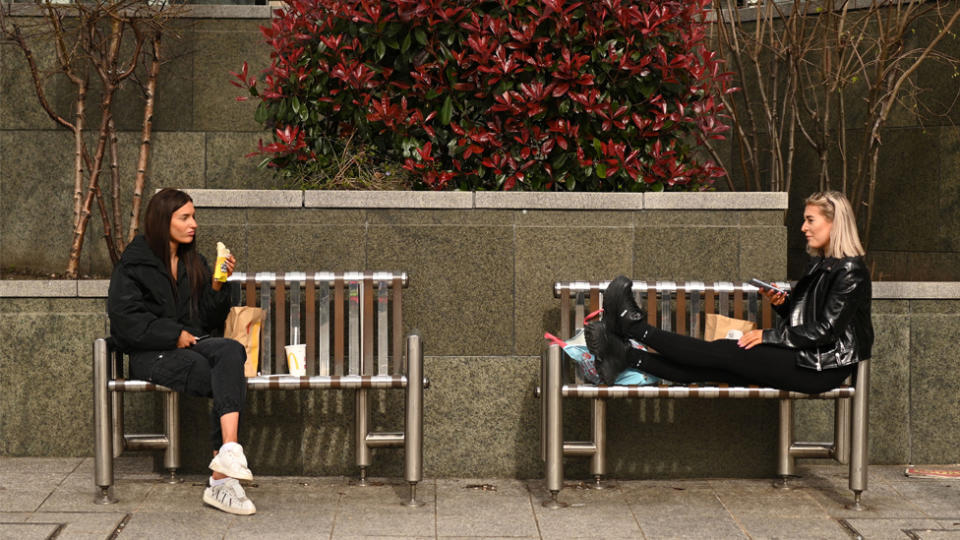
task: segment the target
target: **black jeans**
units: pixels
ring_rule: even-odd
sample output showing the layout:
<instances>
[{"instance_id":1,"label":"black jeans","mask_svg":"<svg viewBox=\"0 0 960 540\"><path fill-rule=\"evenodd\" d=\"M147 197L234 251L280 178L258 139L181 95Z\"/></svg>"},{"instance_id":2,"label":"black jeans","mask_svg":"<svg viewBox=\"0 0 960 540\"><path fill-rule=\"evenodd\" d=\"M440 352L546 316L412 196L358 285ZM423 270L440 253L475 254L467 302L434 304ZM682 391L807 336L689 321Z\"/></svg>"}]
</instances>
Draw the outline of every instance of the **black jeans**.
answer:
<instances>
[{"instance_id":1,"label":"black jeans","mask_svg":"<svg viewBox=\"0 0 960 540\"><path fill-rule=\"evenodd\" d=\"M735 340L719 340L710 342L661 330L644 323L633 323L628 331L629 336L656 350L656 355L632 349L631 359L637 369L670 381L683 383L704 382L714 382L742 385L751 384L807 393L820 393L839 386L853 371L854 365L820 371L797 366L795 351L791 349L761 344L749 349L740 348Z\"/></svg>"},{"instance_id":2,"label":"black jeans","mask_svg":"<svg viewBox=\"0 0 960 540\"><path fill-rule=\"evenodd\" d=\"M241 411L246 395L246 380L244 375L245 349L239 342L231 339L210 337L200 341L195 346L165 351L144 351L131 354L130 367L131 377L150 381L193 396L213 398L213 407L211 411L211 442L214 450L218 450L222 444L222 434L220 426L220 417L226 414Z\"/></svg>"}]
</instances>

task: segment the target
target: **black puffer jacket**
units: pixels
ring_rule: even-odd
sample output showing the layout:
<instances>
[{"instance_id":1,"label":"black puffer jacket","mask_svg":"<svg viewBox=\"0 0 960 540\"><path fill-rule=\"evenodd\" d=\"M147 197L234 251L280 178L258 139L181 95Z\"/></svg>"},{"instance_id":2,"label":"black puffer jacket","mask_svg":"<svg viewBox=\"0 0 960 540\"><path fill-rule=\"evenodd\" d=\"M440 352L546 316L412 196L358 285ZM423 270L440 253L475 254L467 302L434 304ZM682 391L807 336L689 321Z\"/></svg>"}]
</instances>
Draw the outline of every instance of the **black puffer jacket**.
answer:
<instances>
[{"instance_id":1,"label":"black puffer jacket","mask_svg":"<svg viewBox=\"0 0 960 540\"><path fill-rule=\"evenodd\" d=\"M783 346L797 349L797 366L818 370L830 369L849 365L870 358L874 335L871 318L872 287L868 271L861 257L815 259L806 273L794 287L785 303L775 308L781 317L776 328L763 331L763 343Z\"/></svg>"},{"instance_id":2,"label":"black puffer jacket","mask_svg":"<svg viewBox=\"0 0 960 540\"><path fill-rule=\"evenodd\" d=\"M178 264L177 293L173 290L163 264L150 249L144 237L138 235L126 249L112 274L108 295L108 312L112 335L121 351L127 352L175 350L182 329L195 335L217 333L221 329L230 308L230 300L227 287L215 292L208 284L197 304L197 309L191 310L192 287L184 264ZM200 256L208 276L212 275L206 260Z\"/></svg>"}]
</instances>

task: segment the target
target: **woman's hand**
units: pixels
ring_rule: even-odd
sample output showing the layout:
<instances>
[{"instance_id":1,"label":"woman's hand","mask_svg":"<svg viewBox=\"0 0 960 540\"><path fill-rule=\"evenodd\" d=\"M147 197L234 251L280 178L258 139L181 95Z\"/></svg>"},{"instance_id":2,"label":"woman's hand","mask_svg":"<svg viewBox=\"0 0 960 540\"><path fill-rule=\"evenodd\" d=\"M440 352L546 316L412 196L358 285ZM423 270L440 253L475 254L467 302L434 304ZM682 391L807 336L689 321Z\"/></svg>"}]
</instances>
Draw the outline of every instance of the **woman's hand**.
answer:
<instances>
[{"instance_id":1,"label":"woman's hand","mask_svg":"<svg viewBox=\"0 0 960 540\"><path fill-rule=\"evenodd\" d=\"M773 290L769 289L760 288L759 291L760 293L768 298L774 306L778 306L783 304L786 300L787 296L787 292L777 292ZM773 285L776 286L775 282Z\"/></svg>"},{"instance_id":2,"label":"woman's hand","mask_svg":"<svg viewBox=\"0 0 960 540\"><path fill-rule=\"evenodd\" d=\"M196 344L197 338L185 330L182 330L178 339L177 348L188 348Z\"/></svg>"},{"instance_id":3,"label":"woman's hand","mask_svg":"<svg viewBox=\"0 0 960 540\"><path fill-rule=\"evenodd\" d=\"M228 277L233 273L236 265L236 261L235 257L231 253L225 260L226 269L226 273ZM212 278L212 286L213 290L217 291L221 290L223 284L224 283Z\"/></svg>"},{"instance_id":4,"label":"woman's hand","mask_svg":"<svg viewBox=\"0 0 960 540\"><path fill-rule=\"evenodd\" d=\"M757 329L755 330L751 330L743 334L743 335L738 341L738 346L745 349L749 349L757 345L762 343L762 330Z\"/></svg>"}]
</instances>

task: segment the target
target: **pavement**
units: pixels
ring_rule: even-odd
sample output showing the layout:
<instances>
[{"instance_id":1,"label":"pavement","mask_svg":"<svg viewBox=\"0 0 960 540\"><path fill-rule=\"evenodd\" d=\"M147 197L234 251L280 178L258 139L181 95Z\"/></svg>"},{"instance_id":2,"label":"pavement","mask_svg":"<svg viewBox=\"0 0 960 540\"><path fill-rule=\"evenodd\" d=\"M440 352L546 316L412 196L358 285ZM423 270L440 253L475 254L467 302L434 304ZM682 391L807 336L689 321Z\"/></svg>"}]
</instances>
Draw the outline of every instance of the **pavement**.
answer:
<instances>
[{"instance_id":1,"label":"pavement","mask_svg":"<svg viewBox=\"0 0 960 540\"><path fill-rule=\"evenodd\" d=\"M960 480L906 478L903 466L871 466L863 502L868 509L859 512L844 508L853 499L846 486L846 467L837 464L799 466L800 476L789 490L773 489L770 479L699 479L610 481L607 490L586 489L582 483L568 481L559 498L570 506L553 511L540 505L547 496L541 480L495 479L427 479L418 486L417 498L425 504L417 509L400 505L410 490L398 479L371 479L366 487L346 477L257 477L245 489L259 510L252 516L232 516L206 506L200 501L206 476L186 475L179 484L165 483L149 457L134 456L117 459L116 505L94 505L93 458L0 458L0 539L23 540L41 539L180 538L200 539L267 538L685 538L919 539L926 540L960 539Z\"/></svg>"}]
</instances>

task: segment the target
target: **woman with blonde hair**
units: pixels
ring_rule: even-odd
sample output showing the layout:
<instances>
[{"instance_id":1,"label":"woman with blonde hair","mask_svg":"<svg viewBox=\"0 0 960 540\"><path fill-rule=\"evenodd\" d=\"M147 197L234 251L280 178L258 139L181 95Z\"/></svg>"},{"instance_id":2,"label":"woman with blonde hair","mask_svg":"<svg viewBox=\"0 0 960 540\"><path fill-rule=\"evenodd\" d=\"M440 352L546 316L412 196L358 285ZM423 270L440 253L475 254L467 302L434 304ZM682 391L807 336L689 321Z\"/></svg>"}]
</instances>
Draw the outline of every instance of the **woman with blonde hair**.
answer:
<instances>
[{"instance_id":1,"label":"woman with blonde hair","mask_svg":"<svg viewBox=\"0 0 960 540\"><path fill-rule=\"evenodd\" d=\"M776 328L749 331L738 340L720 340L708 342L658 329L646 323L646 313L635 303L631 280L621 275L610 283L604 295L602 320L587 325L585 330L588 348L597 356L598 371L606 384L612 384L620 372L630 366L667 380L684 383L711 382L760 385L807 393L819 393L836 387L851 374L857 362L870 358L874 334L871 319L871 283L851 206L844 195L834 190L815 193L806 198L802 229L811 261L804 275L788 293L761 288L761 293L768 297L780 317ZM656 353L639 350L627 343L628 337L653 348Z\"/></svg>"}]
</instances>

